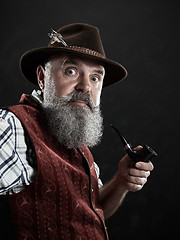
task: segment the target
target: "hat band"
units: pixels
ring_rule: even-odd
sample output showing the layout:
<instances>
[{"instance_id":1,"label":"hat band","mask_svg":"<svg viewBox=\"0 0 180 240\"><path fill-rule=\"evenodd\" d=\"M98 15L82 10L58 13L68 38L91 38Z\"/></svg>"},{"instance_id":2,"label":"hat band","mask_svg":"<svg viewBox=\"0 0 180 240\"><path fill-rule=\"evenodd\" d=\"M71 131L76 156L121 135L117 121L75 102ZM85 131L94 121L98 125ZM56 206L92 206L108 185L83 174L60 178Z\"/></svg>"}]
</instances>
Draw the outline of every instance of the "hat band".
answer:
<instances>
[{"instance_id":1,"label":"hat band","mask_svg":"<svg viewBox=\"0 0 180 240\"><path fill-rule=\"evenodd\" d=\"M105 56L98 52L97 51L82 47L74 46L66 46L68 47L64 47L67 49L80 52L95 56L103 58L107 58Z\"/></svg>"}]
</instances>

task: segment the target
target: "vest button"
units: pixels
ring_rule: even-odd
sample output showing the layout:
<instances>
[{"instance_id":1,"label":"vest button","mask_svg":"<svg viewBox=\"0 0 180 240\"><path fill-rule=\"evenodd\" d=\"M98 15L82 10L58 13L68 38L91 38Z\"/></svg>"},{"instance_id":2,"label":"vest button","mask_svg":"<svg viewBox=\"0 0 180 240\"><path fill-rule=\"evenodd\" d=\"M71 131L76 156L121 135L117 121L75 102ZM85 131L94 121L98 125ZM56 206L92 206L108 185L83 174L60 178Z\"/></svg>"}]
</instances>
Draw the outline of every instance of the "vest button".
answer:
<instances>
[{"instance_id":1,"label":"vest button","mask_svg":"<svg viewBox=\"0 0 180 240\"><path fill-rule=\"evenodd\" d=\"M93 187L91 191L94 192L94 191Z\"/></svg>"}]
</instances>

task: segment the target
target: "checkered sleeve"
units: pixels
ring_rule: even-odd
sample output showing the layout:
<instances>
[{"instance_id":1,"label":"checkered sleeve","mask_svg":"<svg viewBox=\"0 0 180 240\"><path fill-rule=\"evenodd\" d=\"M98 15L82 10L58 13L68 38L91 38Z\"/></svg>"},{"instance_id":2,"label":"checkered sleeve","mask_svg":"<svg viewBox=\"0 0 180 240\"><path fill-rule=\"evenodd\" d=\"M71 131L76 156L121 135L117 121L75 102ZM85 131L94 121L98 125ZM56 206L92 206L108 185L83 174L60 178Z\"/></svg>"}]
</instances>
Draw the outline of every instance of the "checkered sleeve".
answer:
<instances>
[{"instance_id":1,"label":"checkered sleeve","mask_svg":"<svg viewBox=\"0 0 180 240\"><path fill-rule=\"evenodd\" d=\"M0 195L6 195L11 194L19 192L25 188L25 186L31 183L34 172L33 168L29 165L27 157L28 156L27 151L27 146L25 140L24 130L19 120L13 113L6 110L0 110Z\"/></svg>"}]
</instances>

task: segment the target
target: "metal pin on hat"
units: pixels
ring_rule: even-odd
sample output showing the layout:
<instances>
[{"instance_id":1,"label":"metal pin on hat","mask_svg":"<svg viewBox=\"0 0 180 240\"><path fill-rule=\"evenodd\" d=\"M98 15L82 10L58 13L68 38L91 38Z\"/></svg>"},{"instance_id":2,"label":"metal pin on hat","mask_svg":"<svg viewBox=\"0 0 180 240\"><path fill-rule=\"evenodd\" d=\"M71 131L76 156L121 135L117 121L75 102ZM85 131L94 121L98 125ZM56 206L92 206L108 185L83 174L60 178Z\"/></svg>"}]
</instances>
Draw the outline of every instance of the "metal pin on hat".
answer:
<instances>
[{"instance_id":1,"label":"metal pin on hat","mask_svg":"<svg viewBox=\"0 0 180 240\"><path fill-rule=\"evenodd\" d=\"M55 30L51 29L51 33L48 33L48 35L51 39L51 44L55 43L56 42L62 43L65 47L68 46L64 40L63 39L62 35L61 34L56 32Z\"/></svg>"}]
</instances>

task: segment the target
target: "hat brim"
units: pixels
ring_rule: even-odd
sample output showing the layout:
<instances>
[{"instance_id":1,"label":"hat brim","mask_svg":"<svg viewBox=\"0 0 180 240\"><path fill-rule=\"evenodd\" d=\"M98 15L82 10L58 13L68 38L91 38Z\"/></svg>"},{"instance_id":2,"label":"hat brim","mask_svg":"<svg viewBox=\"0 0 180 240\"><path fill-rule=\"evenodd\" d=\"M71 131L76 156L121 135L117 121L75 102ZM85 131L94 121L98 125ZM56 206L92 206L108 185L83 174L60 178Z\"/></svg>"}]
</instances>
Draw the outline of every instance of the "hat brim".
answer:
<instances>
[{"instance_id":1,"label":"hat brim","mask_svg":"<svg viewBox=\"0 0 180 240\"><path fill-rule=\"evenodd\" d=\"M106 58L102 58L98 56L93 55L86 53L73 50L62 47L43 47L41 48L33 49L24 53L21 58L20 61L20 68L22 73L24 77L32 83L36 85L38 85L36 73L36 70L38 66L44 64L51 56L63 53L68 53L75 54L78 56L85 57L89 59L95 60L97 61L104 66L105 70L105 76L103 84L103 88L121 81L125 79L127 75L127 70L120 64L112 60L110 60Z\"/></svg>"}]
</instances>

